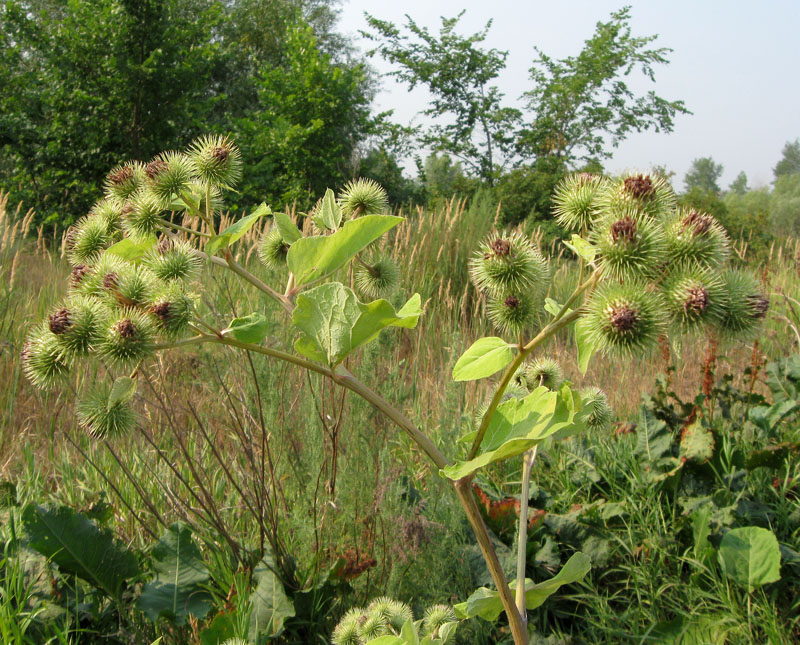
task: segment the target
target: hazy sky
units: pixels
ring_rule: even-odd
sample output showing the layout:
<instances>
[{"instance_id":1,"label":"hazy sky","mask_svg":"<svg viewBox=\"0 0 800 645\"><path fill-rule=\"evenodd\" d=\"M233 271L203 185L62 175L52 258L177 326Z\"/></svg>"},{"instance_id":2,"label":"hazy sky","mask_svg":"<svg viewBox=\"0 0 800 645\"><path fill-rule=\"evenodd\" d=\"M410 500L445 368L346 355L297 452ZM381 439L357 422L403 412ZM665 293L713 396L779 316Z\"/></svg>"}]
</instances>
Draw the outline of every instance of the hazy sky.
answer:
<instances>
[{"instance_id":1,"label":"hazy sky","mask_svg":"<svg viewBox=\"0 0 800 645\"><path fill-rule=\"evenodd\" d=\"M646 0L632 3L632 35L637 36L659 34L654 46L671 47L670 64L657 67L655 85L639 73L629 85L641 91L652 89L668 100L682 99L693 114L677 116L673 134L635 133L622 143L606 167L612 171L663 164L676 172L676 189L683 189L683 178L693 159L707 155L725 166L721 186L726 188L740 171L746 171L751 186L768 184L785 143L800 136L800 0L693 0ZM405 13L437 34L441 16L451 17L466 8L459 32L464 35L477 32L492 18L493 22L485 46L509 51L506 67L497 82L511 104L519 105L519 96L531 87L528 72L536 46L552 57L561 58L579 53L585 40L592 36L595 24L623 6L622 1L590 0L539 1L411 0L389 4L365 0L343 0L339 30L356 38L363 51L369 44L357 35L365 27L364 10L380 19L402 24ZM421 89L410 92L390 78L383 78L383 89L377 98L378 110L394 109L396 121L408 124L425 105L427 93ZM378 56L371 63L381 73L390 69Z\"/></svg>"}]
</instances>

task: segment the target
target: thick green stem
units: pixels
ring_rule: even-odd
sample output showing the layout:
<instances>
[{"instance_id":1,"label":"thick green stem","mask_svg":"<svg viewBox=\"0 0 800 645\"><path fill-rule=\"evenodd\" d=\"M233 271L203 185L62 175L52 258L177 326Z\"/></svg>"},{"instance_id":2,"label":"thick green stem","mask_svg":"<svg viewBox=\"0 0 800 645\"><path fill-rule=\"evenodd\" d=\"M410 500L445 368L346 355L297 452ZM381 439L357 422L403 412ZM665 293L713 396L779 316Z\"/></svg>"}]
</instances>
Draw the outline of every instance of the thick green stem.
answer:
<instances>
[{"instance_id":1,"label":"thick green stem","mask_svg":"<svg viewBox=\"0 0 800 645\"><path fill-rule=\"evenodd\" d=\"M232 254L229 249L226 249L225 258L227 265L232 271L281 304L288 314L292 313L293 307L288 297L284 296L273 289L248 271L234 259Z\"/></svg>"},{"instance_id":2,"label":"thick green stem","mask_svg":"<svg viewBox=\"0 0 800 645\"><path fill-rule=\"evenodd\" d=\"M517 572L516 605L524 623L527 624L527 613L525 605L525 578L527 546L529 488L532 469L537 453L538 445L531 450L525 453L523 459L522 486L520 501L520 510L517 551Z\"/></svg>"},{"instance_id":3,"label":"thick green stem","mask_svg":"<svg viewBox=\"0 0 800 645\"><path fill-rule=\"evenodd\" d=\"M454 483L459 499L476 536L478 543L498 592L508 618L515 645L527 645L528 641L527 629L522 617L515 604L512 592L498 559L490 537L479 511L472 488L471 479L465 478Z\"/></svg>"}]
</instances>

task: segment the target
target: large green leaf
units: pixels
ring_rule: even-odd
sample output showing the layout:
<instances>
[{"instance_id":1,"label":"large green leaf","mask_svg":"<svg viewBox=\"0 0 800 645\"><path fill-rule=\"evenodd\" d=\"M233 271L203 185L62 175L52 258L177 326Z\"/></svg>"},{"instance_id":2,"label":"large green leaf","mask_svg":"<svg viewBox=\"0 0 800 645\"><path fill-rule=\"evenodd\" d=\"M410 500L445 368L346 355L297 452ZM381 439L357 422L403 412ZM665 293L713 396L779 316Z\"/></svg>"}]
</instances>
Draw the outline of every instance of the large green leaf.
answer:
<instances>
[{"instance_id":1,"label":"large green leaf","mask_svg":"<svg viewBox=\"0 0 800 645\"><path fill-rule=\"evenodd\" d=\"M308 358L334 366L360 346L369 342L383 329L390 326L414 328L421 313L421 299L417 293L397 312L388 301L382 299L366 304L361 303L353 291L336 281L312 289L298 296L292 322L304 334L295 344L296 351Z\"/></svg>"},{"instance_id":2,"label":"large green leaf","mask_svg":"<svg viewBox=\"0 0 800 645\"><path fill-rule=\"evenodd\" d=\"M544 387L539 387L527 396L521 399L512 398L500 404L492 417L480 447L481 452L472 460L458 461L440 471L447 477L457 480L488 464L521 454L551 435L573 424L576 414L580 409L580 399L571 390L568 385L563 385L559 391L551 391Z\"/></svg>"},{"instance_id":3,"label":"large green leaf","mask_svg":"<svg viewBox=\"0 0 800 645\"><path fill-rule=\"evenodd\" d=\"M144 256L157 242L156 236L149 236L146 240L135 242L129 238L125 238L114 244L107 249L106 253L112 254L128 261L135 262Z\"/></svg>"},{"instance_id":4,"label":"large green leaf","mask_svg":"<svg viewBox=\"0 0 800 645\"><path fill-rule=\"evenodd\" d=\"M175 523L170 527L153 547L151 553L153 568L156 574L155 578L143 586L142 593L137 602L138 606L154 622L163 616L179 625L184 624L187 616L191 614L199 618L204 618L212 605L212 596L204 587L210 577L199 550L192 538L191 529L182 523Z\"/></svg>"},{"instance_id":5,"label":"large green leaf","mask_svg":"<svg viewBox=\"0 0 800 645\"><path fill-rule=\"evenodd\" d=\"M453 369L453 380L458 381L464 381L475 380L487 377L506 367L514 358L513 346L502 339L497 337L486 337L478 340L470 346L458 360Z\"/></svg>"},{"instance_id":6,"label":"large green leaf","mask_svg":"<svg viewBox=\"0 0 800 645\"><path fill-rule=\"evenodd\" d=\"M719 547L718 556L721 567L726 576L752 591L756 588L780 579L780 566L781 554L777 540L772 532L763 528L751 526L733 529L724 535Z\"/></svg>"},{"instance_id":7,"label":"large green leaf","mask_svg":"<svg viewBox=\"0 0 800 645\"><path fill-rule=\"evenodd\" d=\"M575 334L578 358L577 359L578 365L581 373L585 375L592 358L598 347L596 343L592 338L588 326L582 318L575 323Z\"/></svg>"},{"instance_id":8,"label":"large green leaf","mask_svg":"<svg viewBox=\"0 0 800 645\"><path fill-rule=\"evenodd\" d=\"M22 522L27 542L30 547L56 564L62 572L75 575L114 597L118 597L125 582L139 573L136 556L115 541L110 531L100 528L84 515L64 506L41 506L30 503L22 510Z\"/></svg>"},{"instance_id":9,"label":"large green leaf","mask_svg":"<svg viewBox=\"0 0 800 645\"><path fill-rule=\"evenodd\" d=\"M578 551L572 555L556 576L548 580L538 583L534 583L530 579L525 579L525 597L527 609L535 609L543 604L547 598L557 591L561 586L580 580L587 574L591 567L590 557ZM461 603L454 606L455 615L463 620L477 616L492 622L496 621L504 609L500 597L499 592L482 586L474 592L465 603ZM516 590L516 581L511 581L510 586L512 590Z\"/></svg>"},{"instance_id":10,"label":"large green leaf","mask_svg":"<svg viewBox=\"0 0 800 645\"><path fill-rule=\"evenodd\" d=\"M264 202L250 214L240 219L219 234L209 239L205 244L204 251L210 256L214 255L220 250L229 246L237 241L247 233L257 221L261 217L271 214L271 209Z\"/></svg>"},{"instance_id":11,"label":"large green leaf","mask_svg":"<svg viewBox=\"0 0 800 645\"><path fill-rule=\"evenodd\" d=\"M280 635L283 631L286 619L295 616L295 607L284 591L283 585L274 572L274 563L269 553L262 560L252 573L257 586L250 597L251 610L248 636L250 640L259 645Z\"/></svg>"},{"instance_id":12,"label":"large green leaf","mask_svg":"<svg viewBox=\"0 0 800 645\"><path fill-rule=\"evenodd\" d=\"M273 215L275 224L284 243L290 245L302 237L302 235L300 231L293 221L284 213L277 212Z\"/></svg>"},{"instance_id":13,"label":"large green leaf","mask_svg":"<svg viewBox=\"0 0 800 645\"><path fill-rule=\"evenodd\" d=\"M288 265L295 277L296 284L299 286L328 275L345 264L358 253L402 221L401 217L381 215L368 215L346 222L343 227L331 235L306 237L300 239L291 245L287 258Z\"/></svg>"},{"instance_id":14,"label":"large green leaf","mask_svg":"<svg viewBox=\"0 0 800 645\"><path fill-rule=\"evenodd\" d=\"M240 341L254 344L261 343L268 334L269 326L269 321L263 314L256 312L243 317L234 318L226 329L220 333L227 334Z\"/></svg>"}]
</instances>

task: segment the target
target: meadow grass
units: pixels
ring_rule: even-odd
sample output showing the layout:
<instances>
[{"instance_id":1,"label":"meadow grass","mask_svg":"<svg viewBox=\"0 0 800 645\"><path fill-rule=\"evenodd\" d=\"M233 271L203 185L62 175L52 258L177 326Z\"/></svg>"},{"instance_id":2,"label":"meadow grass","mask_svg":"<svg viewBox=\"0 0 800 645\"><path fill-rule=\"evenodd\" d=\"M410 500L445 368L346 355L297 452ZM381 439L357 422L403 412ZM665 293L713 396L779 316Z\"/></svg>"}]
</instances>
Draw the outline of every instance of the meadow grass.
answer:
<instances>
[{"instance_id":1,"label":"meadow grass","mask_svg":"<svg viewBox=\"0 0 800 645\"><path fill-rule=\"evenodd\" d=\"M0 416L0 479L15 483L19 503L56 501L84 511L111 504L114 532L130 546L144 548L173 521L182 520L196 526L210 554L229 547L218 528L249 549L265 539L296 560L293 577L283 583L300 588L339 556L364 572L352 580L353 594L339 598L314 627L322 634L345 609L381 594L393 594L422 608L432 602L461 602L485 578L468 527L446 485L423 456L365 402L342 394L319 378L257 356L243 362L232 348L169 351L145 373L138 397L143 419L136 434L100 443L78 430L71 411L76 387L98 375L84 372L65 391L45 393L34 390L22 375L19 356L27 329L62 297L68 268L55 241L31 230L32 213L9 209L0 195L0 386L4 402ZM535 485L550 496L548 511L557 514L602 500L626 502L626 515L608 530L616 555L588 581L537 612L533 625L543 634L575 634L592 643L646 642L654 624L696 612L730 621L732 642L791 642L798 634L797 608L762 591L748 597L710 568L689 574L691 555L673 532L687 523L678 501L645 481L630 435L615 439L611 432L553 446L535 469ZM448 455L458 453L457 440L488 393L488 383L456 384L449 375L456 359L476 338L493 333L483 314L484 303L470 283L466 265L476 245L493 227L497 212L453 200L437 211L415 210L384 242L404 272L403 282L421 294L426 309L417 329L385 332L347 365L426 430ZM700 389L710 345L702 337L625 364L598 357L584 376L576 370L574 340L567 331L553 338L542 352L559 359L575 384L596 384L607 392L619 422L633 420L642 397L669 368L672 391L690 400ZM797 263L800 245L791 240L773 249L760 271L776 304L756 344L720 350L716 370L733 374L735 387L748 387L747 367L797 351L797 321L790 304L800 297ZM21 634L40 611L18 567L6 551L2 586L12 591L0 603L0 626L7 630L13 622L20 633L0 632L10 642L37 642ZM203 276L208 296L201 306L212 319L221 310L241 315L268 305L227 275L212 272ZM542 249L551 256L554 280L548 296L562 303L577 279L575 264L560 244ZM459 643L492 643L504 638L503 632L475 619L459 630ZM215 592L222 595L241 584L235 564L221 557L213 568ZM774 517L785 518L780 534L797 537L797 529L788 519L797 508L796 497L775 495L769 502ZM239 260L270 282L281 277L258 266L254 249L260 229L250 232L239 249ZM76 622L63 615L47 624L52 642L73 642ZM505 493L514 494L520 464L514 460L490 476ZM293 333L273 311L274 339L289 346ZM194 642L192 632L161 627L169 642ZM754 495L773 494L770 485L753 475L748 490ZM157 635L150 624L131 616L140 637ZM727 489L723 473L718 482L725 504L743 493ZM200 508L213 498L215 520ZM577 477L589 462L596 478ZM249 503L233 483L253 493ZM396 295L397 305L411 293ZM767 392L759 379L755 390Z\"/></svg>"}]
</instances>

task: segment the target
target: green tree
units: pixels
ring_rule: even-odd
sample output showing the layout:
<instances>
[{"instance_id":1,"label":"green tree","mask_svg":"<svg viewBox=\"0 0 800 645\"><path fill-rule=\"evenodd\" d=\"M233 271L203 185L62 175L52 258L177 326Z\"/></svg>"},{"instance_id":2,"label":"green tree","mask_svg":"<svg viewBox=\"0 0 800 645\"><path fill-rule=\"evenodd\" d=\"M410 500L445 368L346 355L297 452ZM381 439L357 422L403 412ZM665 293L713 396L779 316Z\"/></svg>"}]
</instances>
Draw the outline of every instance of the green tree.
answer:
<instances>
[{"instance_id":1,"label":"green tree","mask_svg":"<svg viewBox=\"0 0 800 645\"><path fill-rule=\"evenodd\" d=\"M481 48L491 25L490 20L483 30L467 37L455 33L463 11L453 19L442 18L442 26L437 36L408 17L403 30L390 23L368 16L368 23L372 31L364 33L365 37L380 43L369 55L377 53L397 68L389 74L411 87L424 86L431 94L430 105L421 113L434 122L420 133L420 142L434 150L452 155L461 161L469 172L492 185L499 171L508 164L514 152L515 134L520 117L520 111L502 105L503 94L492 83L504 67L508 52Z\"/></svg>"},{"instance_id":2,"label":"green tree","mask_svg":"<svg viewBox=\"0 0 800 645\"><path fill-rule=\"evenodd\" d=\"M800 137L793 142L787 142L784 147L782 153L782 157L773 170L776 181L779 177L791 174L796 174L800 173Z\"/></svg>"},{"instance_id":3,"label":"green tree","mask_svg":"<svg viewBox=\"0 0 800 645\"><path fill-rule=\"evenodd\" d=\"M741 171L737 176L735 180L730 184L729 188L729 192L739 195L743 195L748 192L748 180L745 172Z\"/></svg>"},{"instance_id":4,"label":"green tree","mask_svg":"<svg viewBox=\"0 0 800 645\"><path fill-rule=\"evenodd\" d=\"M624 79L637 70L654 82L654 66L668 63L669 48L648 48L657 36L633 37L629 23L630 6L610 15L608 22L598 22L594 33L578 56L555 60L536 48L538 56L529 72L535 88L525 94L531 115L528 126L523 129L520 140L520 150L526 158L548 155L563 159L566 164L573 167L580 161L609 159L612 150L631 133L652 129L657 132L672 132L675 115L689 113L682 101L670 101L656 95L653 91L637 96Z\"/></svg>"},{"instance_id":5,"label":"green tree","mask_svg":"<svg viewBox=\"0 0 800 645\"><path fill-rule=\"evenodd\" d=\"M96 196L95 189L110 166L129 158L146 159L165 147L173 147L203 129L213 97L210 90L220 47L213 37L222 15L221 5L213 0L75 0L65 3L48 0L11 1L0 4L0 82L5 90L0 98L0 184L44 214L66 223L84 214Z\"/></svg>"},{"instance_id":6,"label":"green tree","mask_svg":"<svg viewBox=\"0 0 800 645\"><path fill-rule=\"evenodd\" d=\"M748 254L762 257L766 254L773 239L772 226L770 221L771 195L769 190L765 188L740 192L732 188L722 199L726 210L720 213L720 221L728 231L732 239L746 241Z\"/></svg>"},{"instance_id":7,"label":"green tree","mask_svg":"<svg viewBox=\"0 0 800 645\"><path fill-rule=\"evenodd\" d=\"M770 221L775 234L796 237L800 236L800 173L792 173L778 176L776 180L770 203Z\"/></svg>"},{"instance_id":8,"label":"green tree","mask_svg":"<svg viewBox=\"0 0 800 645\"><path fill-rule=\"evenodd\" d=\"M717 194L721 192L718 183L723 171L723 165L715 163L711 157L704 157L693 160L690 168L685 175L684 182L686 191L690 192L696 189Z\"/></svg>"},{"instance_id":9,"label":"green tree","mask_svg":"<svg viewBox=\"0 0 800 645\"><path fill-rule=\"evenodd\" d=\"M371 88L366 68L362 65L336 64L329 55L320 50L312 28L301 22L289 32L285 45L283 65L266 66L260 70L257 82L258 102L252 114L236 121L237 138L242 142L242 158L255 170L242 187L242 202L269 198L275 203L290 203L296 200L303 209L311 205L312 196L322 194L327 186L339 185L353 174L357 162L354 156L358 145L371 133L375 123L370 116Z\"/></svg>"},{"instance_id":10,"label":"green tree","mask_svg":"<svg viewBox=\"0 0 800 645\"><path fill-rule=\"evenodd\" d=\"M371 148L361 157L358 170L355 174L359 177L369 178L379 183L386 191L390 204L401 206L422 202L424 197L424 190L420 183L412 179L405 177L395 155L384 147L380 146Z\"/></svg>"}]
</instances>

